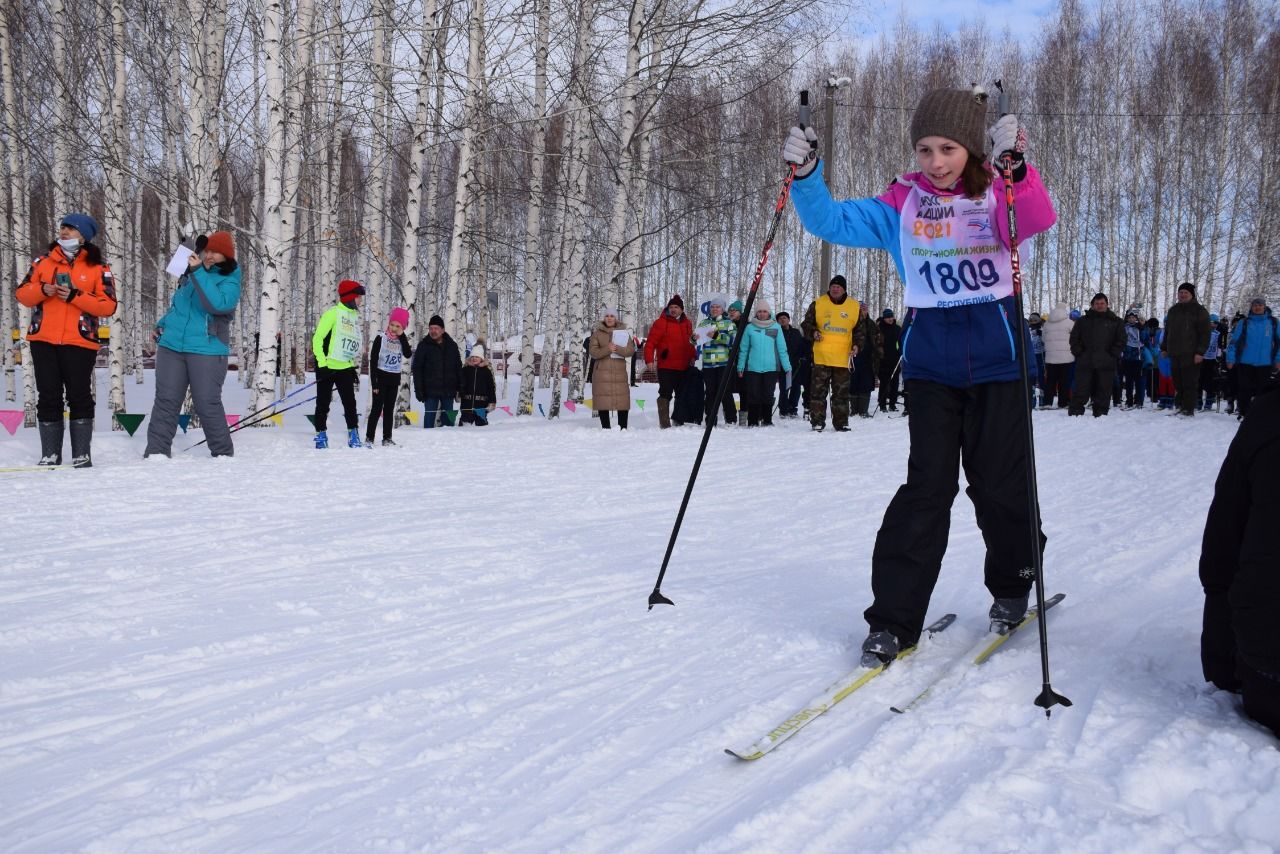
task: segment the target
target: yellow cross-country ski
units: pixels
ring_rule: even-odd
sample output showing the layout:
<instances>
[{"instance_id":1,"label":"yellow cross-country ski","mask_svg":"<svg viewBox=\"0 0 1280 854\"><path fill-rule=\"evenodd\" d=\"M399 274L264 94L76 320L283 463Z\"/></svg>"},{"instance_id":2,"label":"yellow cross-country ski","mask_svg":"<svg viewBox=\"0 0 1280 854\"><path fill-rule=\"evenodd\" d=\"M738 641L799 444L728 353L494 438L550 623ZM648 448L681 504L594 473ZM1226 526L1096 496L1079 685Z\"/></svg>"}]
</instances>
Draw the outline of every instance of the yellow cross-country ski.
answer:
<instances>
[{"instance_id":1,"label":"yellow cross-country ski","mask_svg":"<svg viewBox=\"0 0 1280 854\"><path fill-rule=\"evenodd\" d=\"M823 692L747 748L737 750L729 748L725 752L740 759L747 760L757 759L771 751L813 720L886 671L889 663L872 668L857 668L830 686ZM930 636L944 630L956 620L956 614L946 614L925 629L924 633ZM895 661L899 661L910 656L918 649L918 645L905 648L896 656Z\"/></svg>"}]
</instances>

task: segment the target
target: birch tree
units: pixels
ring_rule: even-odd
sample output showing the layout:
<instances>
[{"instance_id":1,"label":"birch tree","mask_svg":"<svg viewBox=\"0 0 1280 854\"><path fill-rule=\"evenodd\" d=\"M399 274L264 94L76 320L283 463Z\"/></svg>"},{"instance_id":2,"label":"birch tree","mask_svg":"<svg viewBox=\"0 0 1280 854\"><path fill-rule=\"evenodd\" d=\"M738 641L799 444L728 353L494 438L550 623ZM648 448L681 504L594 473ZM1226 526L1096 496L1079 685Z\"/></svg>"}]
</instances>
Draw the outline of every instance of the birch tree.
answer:
<instances>
[{"instance_id":1,"label":"birch tree","mask_svg":"<svg viewBox=\"0 0 1280 854\"><path fill-rule=\"evenodd\" d=\"M10 233L7 237L13 248L13 282L21 282L26 275L30 262L29 254L30 232L28 220L28 183L24 153L19 142L21 131L21 114L15 83L15 68L13 22L14 3L4 2L0 4L0 74L3 78L5 132L8 141L7 150L11 207ZM36 393L31 352L26 334L31 322L31 308L20 305L18 312L18 323L22 333L20 351L23 368L23 395L24 427L36 428ZM4 333L7 339L10 326L6 326ZM5 347L10 349L11 343L6 339Z\"/></svg>"},{"instance_id":2,"label":"birch tree","mask_svg":"<svg viewBox=\"0 0 1280 854\"><path fill-rule=\"evenodd\" d=\"M462 296L461 266L464 250L463 244L475 180L475 151L476 125L480 117L480 93L476 86L468 85L464 102L454 198L453 223L450 242L444 317L446 328L457 334L466 332L461 310ZM480 81L483 72L484 0L472 0L468 21L468 50L467 81Z\"/></svg>"},{"instance_id":3,"label":"birch tree","mask_svg":"<svg viewBox=\"0 0 1280 854\"><path fill-rule=\"evenodd\" d=\"M534 369L534 341L536 330L537 293L545 282L541 231L544 200L544 163L549 121L547 113L547 67L550 21L550 0L535 0L534 73L533 114L535 122L531 136L524 246L524 280L521 334L521 383L517 408L518 415L531 415L533 411L536 373ZM544 356L547 351L544 342Z\"/></svg>"},{"instance_id":4,"label":"birch tree","mask_svg":"<svg viewBox=\"0 0 1280 854\"><path fill-rule=\"evenodd\" d=\"M573 75L567 107L571 144L566 181L568 188L567 213L563 226L572 239L565 272L569 279L566 301L564 325L568 333L569 362L568 397L575 402L581 401L583 379L582 360L575 357L579 343L583 336L584 292L587 274L586 234L587 224L587 180L591 154L591 117L589 91L591 80L589 52L594 32L595 9L593 0L581 0L573 64Z\"/></svg>"},{"instance_id":5,"label":"birch tree","mask_svg":"<svg viewBox=\"0 0 1280 854\"><path fill-rule=\"evenodd\" d=\"M107 180L106 193L106 241L112 252L117 253L116 282L117 298L126 305L125 311L129 311L127 286L129 269L126 239L129 206L125 196L125 175L127 140L125 126L125 92L127 83L125 69L125 17L123 0L111 0L110 11L111 78L109 87L104 87L110 93L107 142L107 162L103 165ZM124 313L118 308L109 320L109 375L110 379L109 406L113 414L126 412L124 380L126 332ZM113 430L123 429L114 417L111 422Z\"/></svg>"},{"instance_id":6,"label":"birch tree","mask_svg":"<svg viewBox=\"0 0 1280 854\"><path fill-rule=\"evenodd\" d=\"M276 338L280 328L280 297L283 262L283 234L287 225L282 196L282 185L286 140L284 47L283 42L284 0L267 0L263 12L263 50L266 68L267 138L263 151L264 165L264 227L262 284L259 304L257 366L253 410L264 409L276 399L275 382L277 359Z\"/></svg>"},{"instance_id":7,"label":"birch tree","mask_svg":"<svg viewBox=\"0 0 1280 854\"><path fill-rule=\"evenodd\" d=\"M410 325L418 319L418 291L423 268L419 254L419 232L422 210L422 193L426 176L430 103L432 88L432 67L435 57L437 7L436 0L424 0L419 56L415 111L410 131L411 145L406 204L406 214L402 232L402 269L401 292L410 316ZM402 375L398 395L397 412L408 410L411 379L410 363L402 363ZM412 324L404 333L410 334L413 328Z\"/></svg>"}]
</instances>

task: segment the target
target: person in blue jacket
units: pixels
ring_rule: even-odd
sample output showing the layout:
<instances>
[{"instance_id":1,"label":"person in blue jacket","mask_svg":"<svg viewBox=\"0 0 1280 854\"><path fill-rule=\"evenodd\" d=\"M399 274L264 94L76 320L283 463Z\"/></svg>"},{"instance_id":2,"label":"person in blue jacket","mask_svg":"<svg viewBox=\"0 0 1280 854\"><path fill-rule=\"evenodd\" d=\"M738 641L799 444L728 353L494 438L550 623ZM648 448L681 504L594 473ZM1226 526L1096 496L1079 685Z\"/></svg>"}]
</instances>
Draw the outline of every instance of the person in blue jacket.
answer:
<instances>
[{"instance_id":1,"label":"person in blue jacket","mask_svg":"<svg viewBox=\"0 0 1280 854\"><path fill-rule=\"evenodd\" d=\"M990 613L993 627L1006 627L1024 616L1033 579L1032 505L1028 487L1029 447L1025 419L1026 400L1015 335L1031 347L1024 318L1016 310L1004 182L989 162L1004 154L1011 158L1019 237L1024 240L1051 227L1057 217L1038 172L1024 160L1026 136L1014 115L1003 116L987 131L987 94L978 87L926 92L911 118L909 139L918 170L898 177L880 196L836 202L831 198L816 157L817 134L792 127L782 157L797 166L790 196L806 231L835 244L887 250L904 285L907 314L901 341L902 374L910 402L908 475L886 510L872 556L872 605L863 613L870 631L862 646L862 666L879 666L918 641L945 550L961 464L986 546L985 583L994 600Z\"/></svg>"},{"instance_id":2,"label":"person in blue jacket","mask_svg":"<svg viewBox=\"0 0 1280 854\"><path fill-rule=\"evenodd\" d=\"M1249 312L1237 326L1226 351L1227 368L1236 370L1236 393L1239 418L1246 416L1254 396L1274 371L1280 371L1280 337L1277 333L1277 321L1269 312L1264 298L1259 296L1252 299Z\"/></svg>"},{"instance_id":3,"label":"person in blue jacket","mask_svg":"<svg viewBox=\"0 0 1280 854\"><path fill-rule=\"evenodd\" d=\"M771 305L761 296L754 303L754 317L745 325L737 362L739 382L738 388L747 412L747 427L771 426L774 401L773 390L779 383L779 378L792 370L787 344L780 325L774 320Z\"/></svg>"},{"instance_id":4,"label":"person in blue jacket","mask_svg":"<svg viewBox=\"0 0 1280 854\"><path fill-rule=\"evenodd\" d=\"M170 456L180 410L189 387L211 456L233 456L234 450L222 400L222 388L228 367L231 320L241 295L241 272L236 262L234 241L228 232L218 231L196 240L197 253L188 258L189 267L179 280L169 311L156 322L155 332L158 344L155 362L155 398L149 422L145 457L156 454Z\"/></svg>"}]
</instances>

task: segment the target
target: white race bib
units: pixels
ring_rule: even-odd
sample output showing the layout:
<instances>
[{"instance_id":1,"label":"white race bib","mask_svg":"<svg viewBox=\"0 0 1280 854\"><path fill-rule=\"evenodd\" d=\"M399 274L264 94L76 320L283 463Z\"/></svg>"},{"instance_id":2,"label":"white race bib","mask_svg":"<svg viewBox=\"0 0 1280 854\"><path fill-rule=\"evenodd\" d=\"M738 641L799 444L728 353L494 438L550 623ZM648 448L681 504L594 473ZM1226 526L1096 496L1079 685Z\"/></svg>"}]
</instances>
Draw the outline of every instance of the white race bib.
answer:
<instances>
[{"instance_id":1,"label":"white race bib","mask_svg":"<svg viewBox=\"0 0 1280 854\"><path fill-rule=\"evenodd\" d=\"M332 346L330 352L330 356L340 361L355 361L359 356L362 340L358 314L340 311L335 320Z\"/></svg>"},{"instance_id":2,"label":"white race bib","mask_svg":"<svg viewBox=\"0 0 1280 854\"><path fill-rule=\"evenodd\" d=\"M991 187L984 198L975 200L962 195L941 195L923 192L914 185L901 211L900 244L906 278L905 303L908 307L926 308L949 307L997 301L1013 294L1011 256L996 232L994 218L998 211L994 191Z\"/></svg>"},{"instance_id":3,"label":"white race bib","mask_svg":"<svg viewBox=\"0 0 1280 854\"><path fill-rule=\"evenodd\" d=\"M402 369L403 356L400 339L391 339L384 334L380 346L377 369L386 373L399 374Z\"/></svg>"}]
</instances>

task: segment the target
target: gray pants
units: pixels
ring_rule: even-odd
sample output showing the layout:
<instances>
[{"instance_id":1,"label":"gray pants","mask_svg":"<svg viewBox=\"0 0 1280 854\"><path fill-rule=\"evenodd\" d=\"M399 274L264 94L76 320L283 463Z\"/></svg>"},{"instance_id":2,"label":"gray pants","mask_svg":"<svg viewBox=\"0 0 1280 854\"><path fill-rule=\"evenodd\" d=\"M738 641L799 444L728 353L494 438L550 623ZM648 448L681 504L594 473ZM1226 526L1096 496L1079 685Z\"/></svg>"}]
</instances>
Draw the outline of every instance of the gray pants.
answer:
<instances>
[{"instance_id":1,"label":"gray pants","mask_svg":"<svg viewBox=\"0 0 1280 854\"><path fill-rule=\"evenodd\" d=\"M221 396L223 383L228 369L228 357L183 353L160 347L157 351L155 365L155 397L148 428L147 456L154 454L171 455L172 442L178 428L178 416L189 385L195 410L200 420L212 456L232 456L234 451Z\"/></svg>"}]
</instances>

